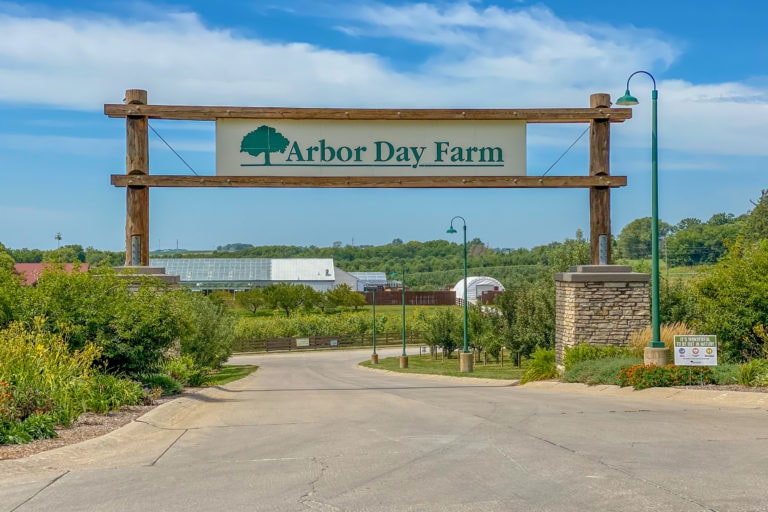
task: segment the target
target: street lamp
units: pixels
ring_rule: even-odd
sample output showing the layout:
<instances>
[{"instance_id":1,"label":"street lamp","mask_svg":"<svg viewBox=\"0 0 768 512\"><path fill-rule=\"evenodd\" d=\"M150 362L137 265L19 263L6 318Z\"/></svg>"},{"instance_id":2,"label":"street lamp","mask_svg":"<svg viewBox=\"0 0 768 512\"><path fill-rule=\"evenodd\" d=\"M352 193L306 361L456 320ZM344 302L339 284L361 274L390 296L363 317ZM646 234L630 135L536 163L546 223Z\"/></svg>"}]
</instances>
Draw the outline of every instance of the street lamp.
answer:
<instances>
[{"instance_id":1,"label":"street lamp","mask_svg":"<svg viewBox=\"0 0 768 512\"><path fill-rule=\"evenodd\" d=\"M652 192L652 221L651 226L652 266L651 277L652 281L651 300L652 328L652 339L647 347L655 349L661 349L665 347L660 335L659 300L659 251L658 192L658 147L657 124L657 107L658 93L655 78L649 72L641 70L633 73L628 77L625 95L617 100L616 104L629 106L636 105L640 102L630 94L629 85L630 80L637 74L645 74L653 81L652 100L652 161L651 174L652 180L651 184Z\"/></svg>"},{"instance_id":2,"label":"street lamp","mask_svg":"<svg viewBox=\"0 0 768 512\"><path fill-rule=\"evenodd\" d=\"M371 357L371 364L378 364L378 355L376 351L376 287L369 287L368 291L370 291L372 295L372 314L373 318L372 331L372 339L373 351Z\"/></svg>"},{"instance_id":3,"label":"street lamp","mask_svg":"<svg viewBox=\"0 0 768 512\"><path fill-rule=\"evenodd\" d=\"M446 233L453 234L457 233L453 226L453 222L459 218L463 224L463 272L464 276L463 283L463 347L463 351L460 357L460 371L467 372L472 372L472 359L469 352L468 333L468 319L467 270L467 228L465 219L460 216L456 216L451 219L450 226Z\"/></svg>"},{"instance_id":4,"label":"street lamp","mask_svg":"<svg viewBox=\"0 0 768 512\"><path fill-rule=\"evenodd\" d=\"M399 366L401 369L408 368L408 357L406 351L406 302L405 279L406 274L405 271L405 267L403 267L401 284L402 292L401 300L402 304L402 354L399 359ZM392 273L393 277L397 277L397 273Z\"/></svg>"}]
</instances>

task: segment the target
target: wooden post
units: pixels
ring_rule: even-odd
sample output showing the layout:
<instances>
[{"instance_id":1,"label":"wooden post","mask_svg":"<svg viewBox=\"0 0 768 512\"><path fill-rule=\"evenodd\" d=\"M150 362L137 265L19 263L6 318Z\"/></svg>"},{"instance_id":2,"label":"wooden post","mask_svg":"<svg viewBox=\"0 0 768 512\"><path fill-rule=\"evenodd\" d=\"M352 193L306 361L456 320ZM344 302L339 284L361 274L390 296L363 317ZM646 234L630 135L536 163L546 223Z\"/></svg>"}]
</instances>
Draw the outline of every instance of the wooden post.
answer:
<instances>
[{"instance_id":1,"label":"wooden post","mask_svg":"<svg viewBox=\"0 0 768 512\"><path fill-rule=\"evenodd\" d=\"M126 251L125 266L149 266L149 188L145 186L128 186L126 190ZM145 175L149 173L148 117L128 115L126 119L126 175ZM138 89L128 89L125 94L125 103L147 105L147 91Z\"/></svg>"},{"instance_id":2,"label":"wooden post","mask_svg":"<svg viewBox=\"0 0 768 512\"><path fill-rule=\"evenodd\" d=\"M604 254L602 263L608 264L612 263L611 247L612 243L611 234L610 209L610 187L590 187L590 233L591 263L595 265L600 264L600 239L604 236ZM595 119L590 121L590 135L589 170L590 176L610 176L610 120ZM598 93L590 95L590 108L611 108L610 94Z\"/></svg>"}]
</instances>

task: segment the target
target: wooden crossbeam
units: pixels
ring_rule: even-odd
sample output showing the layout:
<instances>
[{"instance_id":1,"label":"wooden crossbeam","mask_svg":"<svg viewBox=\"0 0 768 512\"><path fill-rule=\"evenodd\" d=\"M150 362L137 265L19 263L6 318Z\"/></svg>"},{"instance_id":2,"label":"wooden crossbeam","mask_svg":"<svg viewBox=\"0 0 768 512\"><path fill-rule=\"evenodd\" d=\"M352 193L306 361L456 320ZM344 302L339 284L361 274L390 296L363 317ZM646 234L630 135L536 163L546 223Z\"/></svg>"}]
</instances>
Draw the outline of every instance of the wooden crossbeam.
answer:
<instances>
[{"instance_id":1,"label":"wooden crossbeam","mask_svg":"<svg viewBox=\"0 0 768 512\"><path fill-rule=\"evenodd\" d=\"M608 120L612 122L622 122L632 117L632 108L569 108L547 109L354 109L320 108L246 107L117 104L104 104L104 113L111 118L125 118L131 116L143 116L154 119L213 121L220 118L271 119L284 119L367 120L520 120L529 123L582 123L597 120Z\"/></svg>"},{"instance_id":2,"label":"wooden crossbeam","mask_svg":"<svg viewBox=\"0 0 768 512\"><path fill-rule=\"evenodd\" d=\"M627 182L626 176L483 176L449 176L445 177L425 176L372 177L354 176L328 177L266 176L209 176L121 174L112 174L111 184L117 187L210 187L237 188L251 187L272 188L579 188L608 187L613 188L626 186Z\"/></svg>"}]
</instances>

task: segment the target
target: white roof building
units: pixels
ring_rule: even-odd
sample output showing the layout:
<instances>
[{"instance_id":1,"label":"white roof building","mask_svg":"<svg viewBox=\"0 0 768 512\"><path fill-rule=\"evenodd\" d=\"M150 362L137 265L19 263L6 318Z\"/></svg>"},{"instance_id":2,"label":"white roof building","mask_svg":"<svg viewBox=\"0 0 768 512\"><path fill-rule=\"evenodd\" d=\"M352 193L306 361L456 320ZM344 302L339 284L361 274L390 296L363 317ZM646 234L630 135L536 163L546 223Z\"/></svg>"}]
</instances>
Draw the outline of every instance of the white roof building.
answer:
<instances>
[{"instance_id":1,"label":"white roof building","mask_svg":"<svg viewBox=\"0 0 768 512\"><path fill-rule=\"evenodd\" d=\"M467 276L467 299L469 304L476 304L482 296L483 292L492 291L504 291L504 287L499 281L494 278L485 276ZM455 291L457 304L462 304L464 299L464 279L462 279L451 289Z\"/></svg>"},{"instance_id":2,"label":"white roof building","mask_svg":"<svg viewBox=\"0 0 768 512\"><path fill-rule=\"evenodd\" d=\"M332 289L336 286L336 279L333 258L292 258L288 259L246 258L151 258L149 266L165 268L165 273L180 276L180 283L197 290L213 290L220 289L241 290L281 283L304 284L322 292Z\"/></svg>"}]
</instances>

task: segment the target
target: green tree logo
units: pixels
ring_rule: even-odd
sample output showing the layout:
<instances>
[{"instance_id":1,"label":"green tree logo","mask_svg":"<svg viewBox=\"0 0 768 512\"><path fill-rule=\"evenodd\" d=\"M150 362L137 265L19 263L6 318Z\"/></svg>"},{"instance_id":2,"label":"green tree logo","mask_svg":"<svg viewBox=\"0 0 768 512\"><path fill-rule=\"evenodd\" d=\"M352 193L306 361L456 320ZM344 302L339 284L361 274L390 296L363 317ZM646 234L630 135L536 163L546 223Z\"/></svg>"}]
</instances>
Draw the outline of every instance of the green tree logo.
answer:
<instances>
[{"instance_id":1,"label":"green tree logo","mask_svg":"<svg viewBox=\"0 0 768 512\"><path fill-rule=\"evenodd\" d=\"M277 152L284 153L290 141L280 133L273 127L263 125L255 130L250 132L243 137L241 144L241 152L245 152L255 157L263 153L265 157L265 165L271 165L270 157L270 153Z\"/></svg>"}]
</instances>

